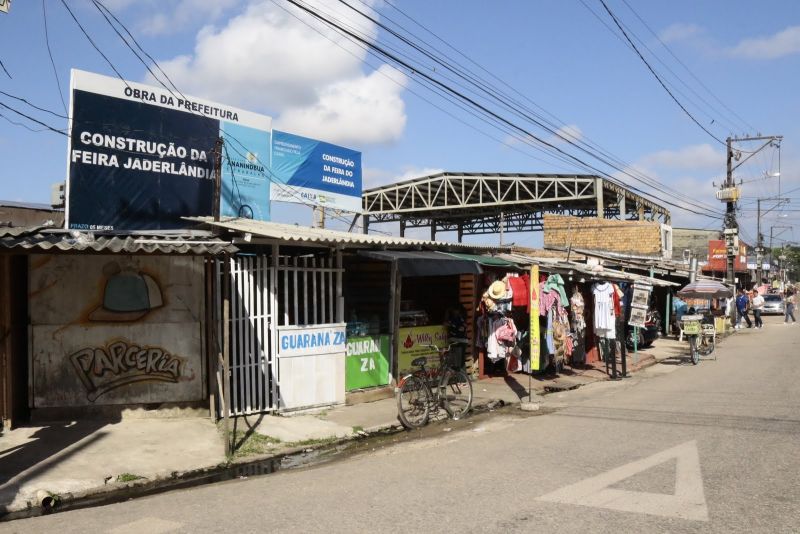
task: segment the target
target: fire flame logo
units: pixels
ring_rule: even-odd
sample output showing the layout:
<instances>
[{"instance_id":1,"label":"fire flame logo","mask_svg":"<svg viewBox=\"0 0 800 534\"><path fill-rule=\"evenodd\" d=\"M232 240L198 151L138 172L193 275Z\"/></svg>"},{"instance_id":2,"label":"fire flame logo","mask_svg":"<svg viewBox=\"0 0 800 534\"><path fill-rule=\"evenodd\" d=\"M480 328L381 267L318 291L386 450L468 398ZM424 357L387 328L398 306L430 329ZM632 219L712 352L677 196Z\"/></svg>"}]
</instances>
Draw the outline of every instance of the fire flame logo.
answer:
<instances>
[{"instance_id":1,"label":"fire flame logo","mask_svg":"<svg viewBox=\"0 0 800 534\"><path fill-rule=\"evenodd\" d=\"M413 340L410 334L409 334L403 345L405 349L410 349L414 344Z\"/></svg>"}]
</instances>

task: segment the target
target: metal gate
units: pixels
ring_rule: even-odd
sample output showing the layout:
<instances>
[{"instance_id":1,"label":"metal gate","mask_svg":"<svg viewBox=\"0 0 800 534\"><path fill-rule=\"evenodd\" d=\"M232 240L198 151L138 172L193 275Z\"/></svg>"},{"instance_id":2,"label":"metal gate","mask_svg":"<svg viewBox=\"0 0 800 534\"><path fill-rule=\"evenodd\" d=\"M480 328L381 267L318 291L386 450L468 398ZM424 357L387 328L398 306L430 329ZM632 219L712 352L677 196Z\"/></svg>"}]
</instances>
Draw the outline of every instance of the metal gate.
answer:
<instances>
[{"instance_id":1,"label":"metal gate","mask_svg":"<svg viewBox=\"0 0 800 534\"><path fill-rule=\"evenodd\" d=\"M276 292L274 270L267 255L233 256L229 258L229 279L225 279L224 260L217 260L216 270L219 282L216 287L216 310L222 310L223 284L227 284L230 297L230 370L229 383L231 415L244 415L267 412L277 409L278 403L277 385L274 379L276 364L273 347L274 337L272 326L277 303L275 299ZM219 339L223 339L220 322Z\"/></svg>"},{"instance_id":2,"label":"metal gate","mask_svg":"<svg viewBox=\"0 0 800 534\"><path fill-rule=\"evenodd\" d=\"M235 416L275 411L280 408L279 369L277 355L277 327L301 325L327 324L343 320L341 251L328 251L300 256L279 255L277 246L273 246L273 254L240 255L229 257L229 277L226 281L224 260L216 260L216 274L215 307L218 319L222 311L223 290L229 290L230 300L230 366L229 373L230 413ZM217 335L219 340L223 340L222 323L219 319ZM222 369L218 375L218 388L222 397Z\"/></svg>"}]
</instances>

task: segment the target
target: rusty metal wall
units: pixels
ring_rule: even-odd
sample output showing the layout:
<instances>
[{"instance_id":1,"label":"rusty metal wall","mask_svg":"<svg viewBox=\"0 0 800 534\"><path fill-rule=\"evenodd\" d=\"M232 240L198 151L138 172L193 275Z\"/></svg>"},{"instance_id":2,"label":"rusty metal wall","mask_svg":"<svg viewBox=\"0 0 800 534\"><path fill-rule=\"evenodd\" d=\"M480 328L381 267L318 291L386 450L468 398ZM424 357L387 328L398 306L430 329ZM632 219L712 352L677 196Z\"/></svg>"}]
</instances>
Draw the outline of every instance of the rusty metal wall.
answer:
<instances>
[{"instance_id":1,"label":"rusty metal wall","mask_svg":"<svg viewBox=\"0 0 800 534\"><path fill-rule=\"evenodd\" d=\"M202 258L185 256L71 255L42 255L31 255L29 289L31 329L32 404L34 408L98 405L203 401L206 392L206 381L204 321L204 270Z\"/></svg>"}]
</instances>

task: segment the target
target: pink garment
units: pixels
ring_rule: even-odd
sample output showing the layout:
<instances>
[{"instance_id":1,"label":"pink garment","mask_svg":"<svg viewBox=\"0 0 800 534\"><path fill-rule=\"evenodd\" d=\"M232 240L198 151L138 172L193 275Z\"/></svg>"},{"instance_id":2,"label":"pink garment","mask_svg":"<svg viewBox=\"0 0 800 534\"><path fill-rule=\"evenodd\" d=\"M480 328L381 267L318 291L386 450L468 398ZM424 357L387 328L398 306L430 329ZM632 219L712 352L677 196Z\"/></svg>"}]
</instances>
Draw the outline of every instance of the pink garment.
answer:
<instances>
[{"instance_id":1,"label":"pink garment","mask_svg":"<svg viewBox=\"0 0 800 534\"><path fill-rule=\"evenodd\" d=\"M495 335L498 341L501 342L512 343L516 341L517 330L513 320L508 317L495 331Z\"/></svg>"},{"instance_id":2,"label":"pink garment","mask_svg":"<svg viewBox=\"0 0 800 534\"><path fill-rule=\"evenodd\" d=\"M540 300L539 304L540 308L540 316L546 316L551 307L556 303L559 302L559 296L557 292L553 291L546 292L543 290L544 286L544 281L539 286L539 294Z\"/></svg>"}]
</instances>

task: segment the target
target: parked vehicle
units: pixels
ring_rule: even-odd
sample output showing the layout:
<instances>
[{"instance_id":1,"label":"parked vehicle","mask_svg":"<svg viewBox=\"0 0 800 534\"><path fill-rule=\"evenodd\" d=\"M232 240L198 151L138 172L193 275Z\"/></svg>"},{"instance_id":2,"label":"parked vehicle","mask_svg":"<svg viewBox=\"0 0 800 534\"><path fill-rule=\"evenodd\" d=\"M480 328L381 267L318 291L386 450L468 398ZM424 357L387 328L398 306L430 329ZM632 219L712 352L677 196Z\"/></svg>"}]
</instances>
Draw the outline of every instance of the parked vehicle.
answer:
<instances>
[{"instance_id":1,"label":"parked vehicle","mask_svg":"<svg viewBox=\"0 0 800 534\"><path fill-rule=\"evenodd\" d=\"M767 294L763 296L765 302L762 311L762 315L767 315L771 314L784 315L785 307L784 300L780 294Z\"/></svg>"},{"instance_id":2,"label":"parked vehicle","mask_svg":"<svg viewBox=\"0 0 800 534\"><path fill-rule=\"evenodd\" d=\"M660 336L661 324L661 316L659 312L651 309L647 312L645 324L644 328L638 328L638 333L637 350L651 346L656 339ZM627 326L628 331L626 337L626 345L629 350L634 350L634 335L635 329L631 326Z\"/></svg>"}]
</instances>

